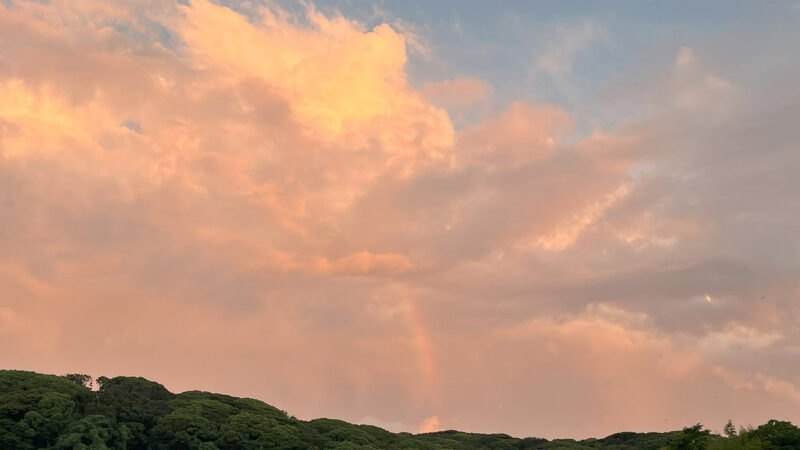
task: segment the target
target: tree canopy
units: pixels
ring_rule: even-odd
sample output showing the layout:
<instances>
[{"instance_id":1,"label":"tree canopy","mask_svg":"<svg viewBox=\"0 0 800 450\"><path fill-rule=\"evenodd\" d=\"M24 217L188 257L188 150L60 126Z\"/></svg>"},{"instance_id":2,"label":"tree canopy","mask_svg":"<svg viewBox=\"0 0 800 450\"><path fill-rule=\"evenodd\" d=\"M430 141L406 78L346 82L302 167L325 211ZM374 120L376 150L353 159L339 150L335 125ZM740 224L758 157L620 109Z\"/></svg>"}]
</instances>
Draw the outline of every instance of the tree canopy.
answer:
<instances>
[{"instance_id":1,"label":"tree canopy","mask_svg":"<svg viewBox=\"0 0 800 450\"><path fill-rule=\"evenodd\" d=\"M49 375L11 370L0 370L0 449L74 449L83 450L120 449L127 450L194 449L211 450L215 449L250 450L273 449L472 449L512 450L521 449L640 449L779 450L800 448L800 430L790 422L772 420L756 428L742 428L737 432L732 422L724 424L724 436L714 434L697 424L678 431L659 433L620 432L601 439L572 440L568 439L515 438L504 434L477 434L452 430L423 434L393 433L375 426L361 425L325 418L303 421L290 416L284 411L257 400L196 391L173 394L160 384L140 377L99 377L96 381L97 391L92 390L93 380L85 374Z\"/></svg>"}]
</instances>

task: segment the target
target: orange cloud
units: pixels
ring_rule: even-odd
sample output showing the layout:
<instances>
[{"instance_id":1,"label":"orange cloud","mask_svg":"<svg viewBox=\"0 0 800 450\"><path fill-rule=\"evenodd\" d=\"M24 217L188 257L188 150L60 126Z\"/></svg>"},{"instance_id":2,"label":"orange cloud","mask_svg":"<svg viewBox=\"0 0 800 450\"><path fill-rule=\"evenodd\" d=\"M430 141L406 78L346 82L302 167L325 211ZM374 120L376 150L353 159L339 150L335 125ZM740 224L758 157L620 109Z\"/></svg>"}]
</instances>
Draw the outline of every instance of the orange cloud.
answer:
<instances>
[{"instance_id":1,"label":"orange cloud","mask_svg":"<svg viewBox=\"0 0 800 450\"><path fill-rule=\"evenodd\" d=\"M229 77L256 76L280 90L286 97L298 119L315 128L330 139L336 139L345 144L344 148L353 147L353 158L373 139L378 139L387 155L381 165L389 165L406 174L419 159L447 159L453 136L452 127L445 112L433 107L407 85L404 69L406 50L404 37L385 24L376 27L371 31L363 32L357 24L340 17L330 19L312 9L306 14L310 24L308 28L296 27L279 14L264 9L261 27L256 27L232 10L200 0L185 8L186 20L181 28L181 35L188 43L202 67L210 65ZM207 33L209 29L219 30L219 33Z\"/></svg>"},{"instance_id":2,"label":"orange cloud","mask_svg":"<svg viewBox=\"0 0 800 450\"><path fill-rule=\"evenodd\" d=\"M414 265L406 255L390 254L375 254L365 251L363 251L345 256L337 260L330 266L333 273L342 274L365 274L375 272L382 272L398 274L410 271L414 269Z\"/></svg>"},{"instance_id":3,"label":"orange cloud","mask_svg":"<svg viewBox=\"0 0 800 450\"><path fill-rule=\"evenodd\" d=\"M563 250L572 245L584 230L599 219L607 209L626 196L629 190L627 186L623 185L602 199L589 205L582 210L577 212L565 222L559 224L552 230L546 234L540 235L536 237L533 245L548 250Z\"/></svg>"}]
</instances>

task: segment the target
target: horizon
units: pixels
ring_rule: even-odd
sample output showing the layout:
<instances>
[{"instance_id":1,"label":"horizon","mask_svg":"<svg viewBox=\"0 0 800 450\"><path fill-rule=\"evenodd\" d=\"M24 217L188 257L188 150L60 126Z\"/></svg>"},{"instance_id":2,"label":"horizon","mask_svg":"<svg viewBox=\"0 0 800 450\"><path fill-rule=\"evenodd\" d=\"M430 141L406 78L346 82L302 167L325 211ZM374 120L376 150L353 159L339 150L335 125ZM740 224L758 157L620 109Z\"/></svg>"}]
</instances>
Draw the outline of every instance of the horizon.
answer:
<instances>
[{"instance_id":1,"label":"horizon","mask_svg":"<svg viewBox=\"0 0 800 450\"><path fill-rule=\"evenodd\" d=\"M326 417L414 433L441 430L579 439L627 431L667 431L701 423L718 433L727 421L756 425L773 418L800 423L800 126L800 2L700 2L453 2L233 0L49 1L1 0L0 5L0 368L62 374L143 376L176 392L200 390L263 400L303 419Z\"/></svg>"}]
</instances>

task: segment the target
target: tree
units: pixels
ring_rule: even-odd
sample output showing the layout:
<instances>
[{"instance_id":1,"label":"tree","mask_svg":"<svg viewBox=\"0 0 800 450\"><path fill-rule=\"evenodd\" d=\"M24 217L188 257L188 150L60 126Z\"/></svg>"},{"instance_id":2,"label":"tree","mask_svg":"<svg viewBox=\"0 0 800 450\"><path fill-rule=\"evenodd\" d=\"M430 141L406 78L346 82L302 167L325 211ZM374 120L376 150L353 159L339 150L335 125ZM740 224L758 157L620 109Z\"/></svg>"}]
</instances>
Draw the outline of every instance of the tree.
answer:
<instances>
[{"instance_id":1,"label":"tree","mask_svg":"<svg viewBox=\"0 0 800 450\"><path fill-rule=\"evenodd\" d=\"M766 444L766 448L779 450L800 449L800 430L790 422L786 421L780 421L772 419L760 426L751 433L754 437L758 438Z\"/></svg>"},{"instance_id":2,"label":"tree","mask_svg":"<svg viewBox=\"0 0 800 450\"><path fill-rule=\"evenodd\" d=\"M81 386L91 389L93 386L93 382L91 376L84 374L80 374L75 373L71 374L66 374L64 377L73 382Z\"/></svg>"},{"instance_id":3,"label":"tree","mask_svg":"<svg viewBox=\"0 0 800 450\"><path fill-rule=\"evenodd\" d=\"M48 448L52 444L59 435L76 417L74 409L76 404L68 395L56 392L49 392L44 394L38 403L36 409L26 413L22 421L23 426L27 435L33 438L34 442L38 444L45 443Z\"/></svg>"},{"instance_id":4,"label":"tree","mask_svg":"<svg viewBox=\"0 0 800 450\"><path fill-rule=\"evenodd\" d=\"M678 450L703 450L707 448L710 440L710 431L704 430L702 424L699 423L693 426L683 428L682 433L670 442L669 449Z\"/></svg>"},{"instance_id":5,"label":"tree","mask_svg":"<svg viewBox=\"0 0 800 450\"><path fill-rule=\"evenodd\" d=\"M723 432L726 437L731 438L737 436L737 433L736 428L733 423L731 419L729 419L723 429Z\"/></svg>"},{"instance_id":6,"label":"tree","mask_svg":"<svg viewBox=\"0 0 800 450\"><path fill-rule=\"evenodd\" d=\"M150 434L155 444L154 448L173 449L182 449L197 448L203 443L214 443L219 437L218 426L202 416L196 408L183 408L172 411L158 419L157 425L153 428Z\"/></svg>"},{"instance_id":7,"label":"tree","mask_svg":"<svg viewBox=\"0 0 800 450\"><path fill-rule=\"evenodd\" d=\"M121 436L120 427L114 420L109 417L101 415L91 415L72 423L64 433L60 435L55 448L62 449L71 449L84 447L93 449L98 448L112 448L116 447L125 448L124 441Z\"/></svg>"}]
</instances>

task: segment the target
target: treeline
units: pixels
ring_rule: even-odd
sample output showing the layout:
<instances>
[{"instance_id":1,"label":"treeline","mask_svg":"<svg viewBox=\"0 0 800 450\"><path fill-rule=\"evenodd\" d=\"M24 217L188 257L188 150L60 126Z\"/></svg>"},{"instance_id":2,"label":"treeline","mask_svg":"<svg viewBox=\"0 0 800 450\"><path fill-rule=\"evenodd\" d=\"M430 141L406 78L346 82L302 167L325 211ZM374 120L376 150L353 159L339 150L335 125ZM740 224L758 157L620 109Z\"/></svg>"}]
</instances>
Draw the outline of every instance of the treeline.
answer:
<instances>
[{"instance_id":1,"label":"treeline","mask_svg":"<svg viewBox=\"0 0 800 450\"><path fill-rule=\"evenodd\" d=\"M88 375L74 374L58 376L11 370L0 370L0 449L204 449L503 449L724 449L800 449L800 429L788 422L772 420L758 427L736 430L729 421L722 436L713 434L699 425L665 433L617 433L602 439L571 440L563 439L516 438L503 434L479 434L450 431L423 434L393 433L370 425L356 425L333 419L299 420L261 401L195 391L173 394L160 384L138 377L97 378L97 390L92 390L93 381Z\"/></svg>"}]
</instances>

